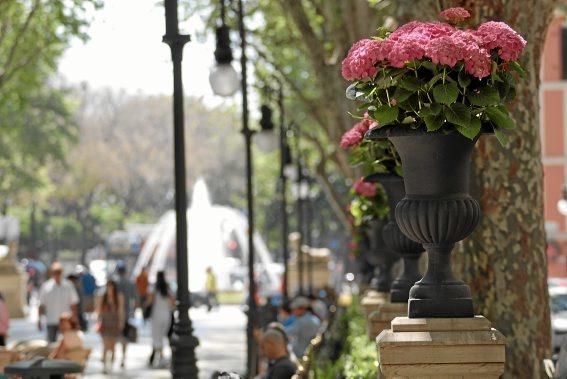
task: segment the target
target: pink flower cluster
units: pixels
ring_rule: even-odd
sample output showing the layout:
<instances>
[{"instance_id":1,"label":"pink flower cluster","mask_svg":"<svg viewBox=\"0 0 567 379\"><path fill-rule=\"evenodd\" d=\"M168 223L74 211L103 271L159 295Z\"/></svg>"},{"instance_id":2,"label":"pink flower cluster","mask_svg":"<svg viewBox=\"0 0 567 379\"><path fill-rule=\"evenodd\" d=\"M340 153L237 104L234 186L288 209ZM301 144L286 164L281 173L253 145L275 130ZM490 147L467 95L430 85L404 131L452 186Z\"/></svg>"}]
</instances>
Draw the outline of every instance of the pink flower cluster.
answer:
<instances>
[{"instance_id":1,"label":"pink flower cluster","mask_svg":"<svg viewBox=\"0 0 567 379\"><path fill-rule=\"evenodd\" d=\"M342 74L345 79L350 80L354 80L372 77L377 73L376 63L384 60L387 56L387 52L380 40L364 39L355 43L349 50L347 58L349 63L342 65Z\"/></svg>"},{"instance_id":2,"label":"pink flower cluster","mask_svg":"<svg viewBox=\"0 0 567 379\"><path fill-rule=\"evenodd\" d=\"M439 14L440 18L445 20L448 22L455 24L464 21L470 17L470 13L465 9L461 7L453 7L443 11Z\"/></svg>"},{"instance_id":3,"label":"pink flower cluster","mask_svg":"<svg viewBox=\"0 0 567 379\"><path fill-rule=\"evenodd\" d=\"M477 30L469 29L464 30L458 29L446 23L413 21L400 27L384 40L376 40L366 39L355 43L342 63L342 73L344 78L348 80L362 80L374 77L379 67L403 67L409 61L428 58L434 63L453 67L460 61L464 62L465 70L470 74L478 78L482 78L490 75L492 64L490 52L496 49L498 54L503 61L516 61L527 43L522 37L506 24L501 22L488 22L479 26ZM441 13L440 17L463 20L471 15L462 8L451 8Z\"/></svg>"},{"instance_id":4,"label":"pink flower cluster","mask_svg":"<svg viewBox=\"0 0 567 379\"><path fill-rule=\"evenodd\" d=\"M362 141L366 132L371 129L379 125L374 121L370 119L368 113L366 113L363 119L359 122L354 125L351 129L344 133L341 139L340 143L340 147L344 149L351 147L358 146Z\"/></svg>"},{"instance_id":5,"label":"pink flower cluster","mask_svg":"<svg viewBox=\"0 0 567 379\"><path fill-rule=\"evenodd\" d=\"M478 28L475 33L482 41L482 46L488 50L498 49L499 56L505 61L516 61L526 45L526 41L519 34L506 24L502 22L497 22L491 21L481 24Z\"/></svg>"},{"instance_id":6,"label":"pink flower cluster","mask_svg":"<svg viewBox=\"0 0 567 379\"><path fill-rule=\"evenodd\" d=\"M361 178L355 182L353 186L354 191L361 196L370 198L376 196L377 192L376 185L377 184L373 183L364 182L363 178Z\"/></svg>"}]
</instances>

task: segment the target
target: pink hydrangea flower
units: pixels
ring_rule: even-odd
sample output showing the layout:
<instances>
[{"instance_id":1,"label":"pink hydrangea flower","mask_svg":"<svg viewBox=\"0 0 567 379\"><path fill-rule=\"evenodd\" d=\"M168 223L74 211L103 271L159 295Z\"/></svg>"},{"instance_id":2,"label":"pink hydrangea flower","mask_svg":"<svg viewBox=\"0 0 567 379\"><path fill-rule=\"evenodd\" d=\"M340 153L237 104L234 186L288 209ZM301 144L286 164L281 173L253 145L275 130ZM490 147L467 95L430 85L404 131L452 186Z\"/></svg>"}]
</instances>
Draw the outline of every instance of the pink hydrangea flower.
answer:
<instances>
[{"instance_id":1,"label":"pink hydrangea flower","mask_svg":"<svg viewBox=\"0 0 567 379\"><path fill-rule=\"evenodd\" d=\"M365 113L364 118L359 122L354 125L351 129L344 133L341 139L340 144L340 148L346 149L351 147L358 146L362 141L366 132L371 129L379 125L374 121L370 119L368 113Z\"/></svg>"},{"instance_id":2,"label":"pink hydrangea flower","mask_svg":"<svg viewBox=\"0 0 567 379\"><path fill-rule=\"evenodd\" d=\"M526 40L509 26L502 22L489 21L480 25L476 31L476 35L481 38L481 47L489 50L498 49L499 56L505 61L513 61L518 59L526 44Z\"/></svg>"},{"instance_id":3,"label":"pink hydrangea flower","mask_svg":"<svg viewBox=\"0 0 567 379\"><path fill-rule=\"evenodd\" d=\"M422 34L417 32L413 32L399 37L392 46L388 55L388 60L391 66L400 68L404 66L406 62L423 58L425 51L425 47L428 42L428 38Z\"/></svg>"},{"instance_id":4,"label":"pink hydrangea flower","mask_svg":"<svg viewBox=\"0 0 567 379\"><path fill-rule=\"evenodd\" d=\"M377 192L376 185L375 183L370 183L364 182L362 178L361 178L355 182L353 186L354 191L361 196L370 198L376 196Z\"/></svg>"},{"instance_id":5,"label":"pink hydrangea flower","mask_svg":"<svg viewBox=\"0 0 567 379\"><path fill-rule=\"evenodd\" d=\"M449 36L443 36L432 40L426 45L426 56L430 58L433 63L446 65L453 68L457 62L463 58L463 54L462 49L457 46L456 39Z\"/></svg>"},{"instance_id":6,"label":"pink hydrangea flower","mask_svg":"<svg viewBox=\"0 0 567 379\"><path fill-rule=\"evenodd\" d=\"M342 76L347 80L359 80L373 77L377 71L376 64L385 58L385 50L382 45L382 40L364 39L357 42L352 46L342 64Z\"/></svg>"},{"instance_id":7,"label":"pink hydrangea flower","mask_svg":"<svg viewBox=\"0 0 567 379\"><path fill-rule=\"evenodd\" d=\"M467 56L465 60L465 70L470 74L480 79L490 75L492 67L492 61L490 55L486 49L477 46L471 48L467 50Z\"/></svg>"},{"instance_id":8,"label":"pink hydrangea flower","mask_svg":"<svg viewBox=\"0 0 567 379\"><path fill-rule=\"evenodd\" d=\"M344 133L342 137L341 136L340 146L342 149L346 149L352 147L357 146L362 142L364 135L360 133L357 129L353 127L353 128Z\"/></svg>"},{"instance_id":9,"label":"pink hydrangea flower","mask_svg":"<svg viewBox=\"0 0 567 379\"><path fill-rule=\"evenodd\" d=\"M446 21L454 24L465 21L466 19L470 18L470 13L465 9L461 7L452 7L454 8L449 8L443 11L439 14L440 18L446 20Z\"/></svg>"},{"instance_id":10,"label":"pink hydrangea flower","mask_svg":"<svg viewBox=\"0 0 567 379\"><path fill-rule=\"evenodd\" d=\"M448 24L444 23L436 22L423 22L413 21L399 27L399 28L390 35L388 39L392 40L396 40L404 36L411 34L417 34L429 39L436 38L447 35L451 35L456 29L452 26Z\"/></svg>"}]
</instances>

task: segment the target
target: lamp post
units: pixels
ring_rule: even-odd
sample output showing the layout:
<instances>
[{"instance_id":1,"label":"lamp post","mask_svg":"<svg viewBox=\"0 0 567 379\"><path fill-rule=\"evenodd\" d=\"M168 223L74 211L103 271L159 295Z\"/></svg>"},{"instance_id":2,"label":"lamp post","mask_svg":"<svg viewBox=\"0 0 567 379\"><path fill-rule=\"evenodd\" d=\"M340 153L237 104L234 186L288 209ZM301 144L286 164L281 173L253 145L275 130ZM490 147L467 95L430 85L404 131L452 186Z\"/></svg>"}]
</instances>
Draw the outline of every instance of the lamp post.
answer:
<instances>
[{"instance_id":1,"label":"lamp post","mask_svg":"<svg viewBox=\"0 0 567 379\"><path fill-rule=\"evenodd\" d=\"M304 295L304 264L302 248L304 237L304 203L304 197L302 193L303 171L301 159L300 148L299 126L294 123L289 126L292 128L296 153L296 164L295 171L292 178L295 180L296 204L297 220L297 228L300 236L297 260L298 281L299 287L299 295Z\"/></svg>"},{"instance_id":2,"label":"lamp post","mask_svg":"<svg viewBox=\"0 0 567 379\"><path fill-rule=\"evenodd\" d=\"M273 79L278 85L277 90L277 99L276 99L279 115L279 140L280 162L280 171L279 175L280 183L280 208L281 230L281 239L283 255L284 272L282 284L282 294L284 302L289 301L289 248L288 244L289 240L289 226L287 210L287 182L289 174L289 168L292 164L290 147L287 141L287 128L285 124L285 113L283 87L281 80L274 76ZM270 130L261 122L262 127L262 131L266 131ZM262 120L264 120L264 109L268 106L263 105Z\"/></svg>"},{"instance_id":3,"label":"lamp post","mask_svg":"<svg viewBox=\"0 0 567 379\"><path fill-rule=\"evenodd\" d=\"M306 195L305 210L305 239L306 245L310 248L309 252L307 264L307 272L308 292L309 296L314 295L313 258L311 254L311 249L313 244L312 237L312 210L313 200L311 194L311 187L312 179L309 175L304 175L302 185L304 186Z\"/></svg>"},{"instance_id":4,"label":"lamp post","mask_svg":"<svg viewBox=\"0 0 567 379\"><path fill-rule=\"evenodd\" d=\"M244 12L242 0L237 0L237 13L241 52L240 62L241 66L241 79L240 83L242 96L242 133L245 139L246 163L247 202L248 222L248 280L249 286L248 305L247 342L247 363L248 377L254 377L256 373L256 345L253 333L257 308L255 296L256 290L254 263L255 259L254 242L254 218L252 148L252 137L254 133L249 127L248 97L247 88L247 71L246 38L244 24ZM215 53L216 65L211 71L209 80L214 93L221 96L232 96L238 89L238 75L232 66L232 52L230 46L228 28L225 22L225 7L224 0L221 0L221 25L217 30L217 43Z\"/></svg>"},{"instance_id":5,"label":"lamp post","mask_svg":"<svg viewBox=\"0 0 567 379\"><path fill-rule=\"evenodd\" d=\"M176 228L177 300L177 313L173 327L173 334L171 338L172 358L171 370L173 378L197 378L198 372L196 361L195 349L198 345L198 340L192 335L193 329L189 315L190 297L188 285L187 221L186 216L187 212L184 131L184 116L182 74L181 65L184 45L190 40L190 36L179 33L178 25L177 0L165 0L166 33L163 37L163 42L170 46L173 65L173 102L174 124L174 169L175 191Z\"/></svg>"}]
</instances>

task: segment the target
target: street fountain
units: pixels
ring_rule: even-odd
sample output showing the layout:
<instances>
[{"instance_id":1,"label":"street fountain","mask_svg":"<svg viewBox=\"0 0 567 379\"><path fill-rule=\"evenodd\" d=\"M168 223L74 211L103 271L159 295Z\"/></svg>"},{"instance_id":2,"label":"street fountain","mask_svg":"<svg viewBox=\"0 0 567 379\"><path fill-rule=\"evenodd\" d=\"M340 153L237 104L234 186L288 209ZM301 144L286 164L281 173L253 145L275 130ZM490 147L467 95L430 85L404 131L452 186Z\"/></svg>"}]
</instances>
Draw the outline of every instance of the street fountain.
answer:
<instances>
[{"instance_id":1,"label":"street fountain","mask_svg":"<svg viewBox=\"0 0 567 379\"><path fill-rule=\"evenodd\" d=\"M217 277L217 284L219 291L244 289L247 270L247 228L248 224L246 216L236 209L213 204L205 181L201 178L194 184L191 205L187 212L188 224L189 284L191 292L204 292L206 267L212 267ZM168 278L175 279L175 211L168 211L159 220L142 249L133 271L135 277L143 267L148 267L149 281L154 281L157 271L164 270ZM256 233L254 237L259 288L264 292L276 292L280 290L282 265L273 262L271 255L262 238Z\"/></svg>"}]
</instances>

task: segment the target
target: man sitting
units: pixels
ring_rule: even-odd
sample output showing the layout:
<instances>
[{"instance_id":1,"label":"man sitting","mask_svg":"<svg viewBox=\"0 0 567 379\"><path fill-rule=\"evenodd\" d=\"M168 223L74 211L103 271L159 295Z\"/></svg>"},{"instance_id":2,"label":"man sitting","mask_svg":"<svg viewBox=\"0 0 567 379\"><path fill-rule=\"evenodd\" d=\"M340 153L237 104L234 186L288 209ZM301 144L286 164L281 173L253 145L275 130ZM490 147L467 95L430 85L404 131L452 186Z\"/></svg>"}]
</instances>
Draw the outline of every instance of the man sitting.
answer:
<instances>
[{"instance_id":1,"label":"man sitting","mask_svg":"<svg viewBox=\"0 0 567 379\"><path fill-rule=\"evenodd\" d=\"M310 301L305 297L298 297L293 300L290 306L293 314L296 318L295 322L287 330L293 350L293 351L298 358L302 357L311 340L317 335L321 324L320 320L310 311Z\"/></svg>"},{"instance_id":2,"label":"man sitting","mask_svg":"<svg viewBox=\"0 0 567 379\"><path fill-rule=\"evenodd\" d=\"M263 335L261 345L262 351L264 355L268 360L268 370L265 379L290 379L295 373L297 369L296 364L291 361L287 351L287 343L284 330L272 328L268 328Z\"/></svg>"}]
</instances>

